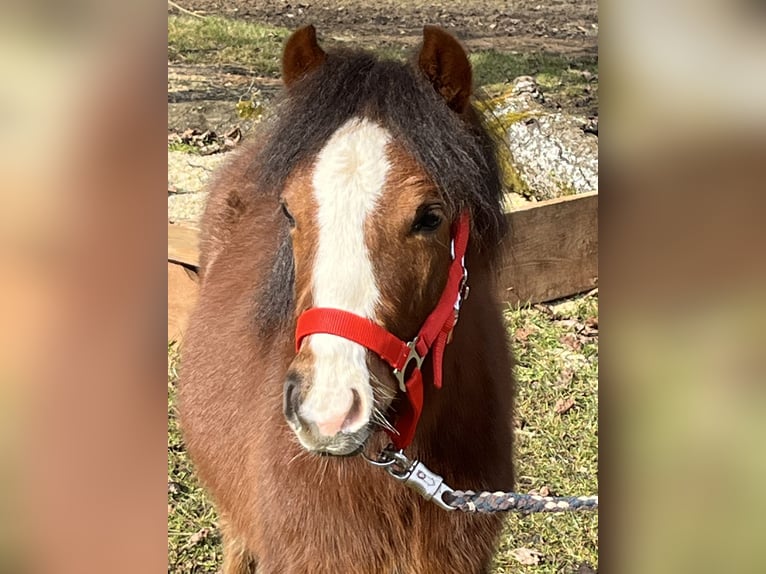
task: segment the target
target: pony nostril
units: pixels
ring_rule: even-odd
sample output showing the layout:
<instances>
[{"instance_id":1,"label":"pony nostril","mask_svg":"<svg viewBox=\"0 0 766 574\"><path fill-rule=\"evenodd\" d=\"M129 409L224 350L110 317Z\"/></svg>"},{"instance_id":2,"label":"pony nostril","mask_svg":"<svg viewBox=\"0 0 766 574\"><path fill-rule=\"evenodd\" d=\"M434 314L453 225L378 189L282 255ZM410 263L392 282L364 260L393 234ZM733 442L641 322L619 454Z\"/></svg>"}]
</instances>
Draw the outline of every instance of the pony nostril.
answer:
<instances>
[{"instance_id":1,"label":"pony nostril","mask_svg":"<svg viewBox=\"0 0 766 574\"><path fill-rule=\"evenodd\" d=\"M363 411L361 398L359 394L356 390L351 390L351 399L349 407L344 411L337 411L319 416L309 416L307 419L318 432L319 435L326 438L333 437L340 433L353 433L359 430L364 424L362 417Z\"/></svg>"},{"instance_id":2,"label":"pony nostril","mask_svg":"<svg viewBox=\"0 0 766 574\"><path fill-rule=\"evenodd\" d=\"M300 384L300 380L298 375L294 373L289 373L286 380L284 392L284 402L283 404L284 414L287 420L293 422L297 422L297 415L300 398L300 393L299 388Z\"/></svg>"},{"instance_id":3,"label":"pony nostril","mask_svg":"<svg viewBox=\"0 0 766 574\"><path fill-rule=\"evenodd\" d=\"M352 404L342 426L342 430L347 430L352 427L356 426L361 415L362 408L360 396L356 389L352 389Z\"/></svg>"}]
</instances>

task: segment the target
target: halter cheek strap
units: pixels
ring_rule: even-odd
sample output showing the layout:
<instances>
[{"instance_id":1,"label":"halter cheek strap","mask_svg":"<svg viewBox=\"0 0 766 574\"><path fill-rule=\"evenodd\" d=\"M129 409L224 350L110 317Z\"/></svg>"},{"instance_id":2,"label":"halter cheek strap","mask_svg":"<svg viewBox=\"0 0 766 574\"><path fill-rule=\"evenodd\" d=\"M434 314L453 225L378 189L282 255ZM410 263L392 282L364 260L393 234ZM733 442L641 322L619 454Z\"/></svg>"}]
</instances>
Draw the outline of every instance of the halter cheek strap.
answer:
<instances>
[{"instance_id":1,"label":"halter cheek strap","mask_svg":"<svg viewBox=\"0 0 766 574\"><path fill-rule=\"evenodd\" d=\"M405 449L412 442L423 405L423 382L421 369L423 361L429 352L433 351L433 383L436 388L442 388L442 364L444 348L450 340L463 301L468 295L467 276L464 260L469 235L470 219L468 212L463 212L452 228L452 262L450 266L446 285L436 306L426 319L417 336L408 343L403 341L373 321L343 310L328 308L312 308L299 315L296 328L296 352L300 350L303 338L318 333L332 334L355 342L375 353L393 369L393 373L407 399L408 408L398 416L394 431L387 431L397 449Z\"/></svg>"}]
</instances>

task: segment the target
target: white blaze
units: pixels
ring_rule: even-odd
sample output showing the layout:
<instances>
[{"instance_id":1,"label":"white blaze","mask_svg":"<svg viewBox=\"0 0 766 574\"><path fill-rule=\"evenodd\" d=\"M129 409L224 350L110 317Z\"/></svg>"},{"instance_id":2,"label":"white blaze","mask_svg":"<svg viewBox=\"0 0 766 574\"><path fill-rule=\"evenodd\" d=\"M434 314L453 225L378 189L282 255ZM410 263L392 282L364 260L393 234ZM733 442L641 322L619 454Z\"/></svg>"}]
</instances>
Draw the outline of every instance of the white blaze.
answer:
<instances>
[{"instance_id":1,"label":"white blaze","mask_svg":"<svg viewBox=\"0 0 766 574\"><path fill-rule=\"evenodd\" d=\"M341 309L372 319L379 297L379 292L365 239L365 224L381 196L389 167L385 151L391 135L385 129L365 119L353 118L336 131L318 155L313 176L313 190L318 208L318 243L313 272L312 294L314 306ZM352 406L352 389L357 391L361 400L361 417L358 423L347 430L353 431L367 422L370 416L373 399L365 357L366 348L334 335L316 334L310 337L310 347L314 356L314 380L302 407L302 414L307 419L318 423L339 424Z\"/></svg>"}]
</instances>

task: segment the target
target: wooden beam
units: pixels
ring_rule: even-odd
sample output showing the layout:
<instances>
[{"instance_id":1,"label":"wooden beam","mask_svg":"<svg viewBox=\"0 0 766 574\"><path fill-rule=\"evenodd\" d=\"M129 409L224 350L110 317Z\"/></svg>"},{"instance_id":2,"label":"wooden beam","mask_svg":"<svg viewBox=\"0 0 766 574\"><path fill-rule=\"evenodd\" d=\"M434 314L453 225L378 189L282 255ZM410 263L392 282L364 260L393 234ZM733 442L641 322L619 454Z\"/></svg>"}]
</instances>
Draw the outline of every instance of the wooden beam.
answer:
<instances>
[{"instance_id":1,"label":"wooden beam","mask_svg":"<svg viewBox=\"0 0 766 574\"><path fill-rule=\"evenodd\" d=\"M199 266L198 229L189 225L168 223L168 261L184 264L188 266L195 267Z\"/></svg>"},{"instance_id":2,"label":"wooden beam","mask_svg":"<svg viewBox=\"0 0 766 574\"><path fill-rule=\"evenodd\" d=\"M539 302L552 300L589 290L597 286L598 268L598 193L591 193L564 197L528 205L508 213L507 217L511 232L505 242L504 251L498 282L501 299L510 303Z\"/></svg>"},{"instance_id":3,"label":"wooden beam","mask_svg":"<svg viewBox=\"0 0 766 574\"><path fill-rule=\"evenodd\" d=\"M511 230L505 243L499 271L500 300L511 303L540 302L553 300L589 290L597 286L598 272L598 193L592 193L565 197L532 204L513 210L506 215ZM199 264L198 229L187 225L168 224L168 336L179 338L185 326L189 311L196 299L198 290L196 268Z\"/></svg>"},{"instance_id":4,"label":"wooden beam","mask_svg":"<svg viewBox=\"0 0 766 574\"><path fill-rule=\"evenodd\" d=\"M189 315L196 302L199 290L197 273L192 269L180 264L168 261L168 341L181 341L188 321Z\"/></svg>"}]
</instances>

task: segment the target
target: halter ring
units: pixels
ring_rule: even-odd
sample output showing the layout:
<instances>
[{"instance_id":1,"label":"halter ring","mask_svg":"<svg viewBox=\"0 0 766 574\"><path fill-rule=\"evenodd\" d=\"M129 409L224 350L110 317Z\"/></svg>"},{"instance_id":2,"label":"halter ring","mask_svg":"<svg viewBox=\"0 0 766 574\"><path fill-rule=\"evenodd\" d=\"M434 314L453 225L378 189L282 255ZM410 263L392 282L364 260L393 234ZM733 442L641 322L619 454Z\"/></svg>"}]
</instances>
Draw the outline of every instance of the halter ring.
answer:
<instances>
[{"instance_id":1,"label":"halter ring","mask_svg":"<svg viewBox=\"0 0 766 574\"><path fill-rule=\"evenodd\" d=\"M400 390L405 393L407 392L405 377L411 361L415 361L415 369L420 370L425 357L421 356L417 351L416 346L419 340L417 335L413 340L407 343L407 347L409 348L409 353L401 369L393 369L393 374L398 381Z\"/></svg>"}]
</instances>

